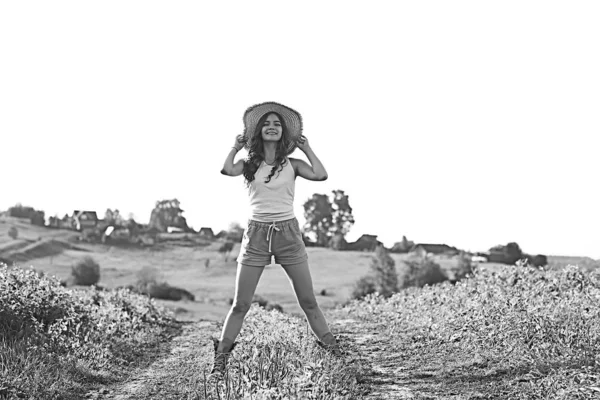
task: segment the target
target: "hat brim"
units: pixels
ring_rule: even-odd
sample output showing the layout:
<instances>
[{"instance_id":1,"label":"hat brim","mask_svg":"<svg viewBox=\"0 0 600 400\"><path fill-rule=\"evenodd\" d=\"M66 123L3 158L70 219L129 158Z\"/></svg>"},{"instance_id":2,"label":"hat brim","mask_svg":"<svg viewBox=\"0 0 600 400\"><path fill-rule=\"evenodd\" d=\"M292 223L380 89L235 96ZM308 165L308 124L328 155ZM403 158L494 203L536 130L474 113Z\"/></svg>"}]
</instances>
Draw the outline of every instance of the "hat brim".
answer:
<instances>
[{"instance_id":1,"label":"hat brim","mask_svg":"<svg viewBox=\"0 0 600 400\"><path fill-rule=\"evenodd\" d=\"M251 106L246 111L243 118L244 124L244 136L247 140L245 145L245 149L249 150L259 120L266 114L273 112L278 113L284 121L290 141L287 150L287 155L291 154L297 146L296 143L302 133L302 118L300 114L291 108L275 102L266 102Z\"/></svg>"}]
</instances>

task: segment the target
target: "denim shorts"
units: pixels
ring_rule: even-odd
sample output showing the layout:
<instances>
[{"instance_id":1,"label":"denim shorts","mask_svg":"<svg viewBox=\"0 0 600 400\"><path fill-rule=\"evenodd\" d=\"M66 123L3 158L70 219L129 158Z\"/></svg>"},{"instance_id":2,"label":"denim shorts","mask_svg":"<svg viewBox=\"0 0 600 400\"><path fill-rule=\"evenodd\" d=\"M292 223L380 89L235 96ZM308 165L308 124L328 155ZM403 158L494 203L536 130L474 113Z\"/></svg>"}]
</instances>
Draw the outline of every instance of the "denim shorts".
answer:
<instances>
[{"instance_id":1,"label":"denim shorts","mask_svg":"<svg viewBox=\"0 0 600 400\"><path fill-rule=\"evenodd\" d=\"M288 220L277 222L268 223L249 220L247 227L244 232L239 255L236 262L250 266L263 267L271 263L271 256L273 255L275 259L275 263L283 265L291 265L300 263L307 260L308 256L306 250L302 237L297 219L293 218Z\"/></svg>"}]
</instances>

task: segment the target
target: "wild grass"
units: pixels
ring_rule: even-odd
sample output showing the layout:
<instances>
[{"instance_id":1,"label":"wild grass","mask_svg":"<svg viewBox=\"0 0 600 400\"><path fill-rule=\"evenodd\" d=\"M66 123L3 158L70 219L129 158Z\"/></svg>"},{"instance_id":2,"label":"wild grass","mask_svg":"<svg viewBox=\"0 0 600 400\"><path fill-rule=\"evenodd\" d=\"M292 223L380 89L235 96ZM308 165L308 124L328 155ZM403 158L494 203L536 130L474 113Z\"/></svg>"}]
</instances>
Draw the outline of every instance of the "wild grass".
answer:
<instances>
[{"instance_id":1,"label":"wild grass","mask_svg":"<svg viewBox=\"0 0 600 400\"><path fill-rule=\"evenodd\" d=\"M0 266L0 398L80 398L85 388L91 385L116 379L120 367L139 357L144 348L159 340L160 335L172 322L171 317L146 297L134 295L127 290L100 291L93 288L85 290L71 290L62 287L57 279L29 270Z\"/></svg>"},{"instance_id":2,"label":"wild grass","mask_svg":"<svg viewBox=\"0 0 600 400\"><path fill-rule=\"evenodd\" d=\"M358 360L346 360L334 357L316 344L313 334L307 330L307 326L301 319L274 311L267 311L254 304L238 338L238 343L229 360L229 367L223 379L214 379L208 375L208 369L204 370L195 398L204 399L239 399L243 398L264 399L343 399L356 398L363 390L356 380L363 366ZM211 367L212 359L207 366Z\"/></svg>"},{"instance_id":3,"label":"wild grass","mask_svg":"<svg viewBox=\"0 0 600 400\"><path fill-rule=\"evenodd\" d=\"M519 265L509 266L497 272L476 269L469 277L453 285L447 282L438 285L406 289L387 299L371 295L361 302L354 301L347 306L348 312L370 324L380 324L384 336L390 335L390 350L402 356L404 365L412 371L410 376L424 384L441 386L444 391L464 393L471 389L485 394L486 398L521 399L572 399L589 398L600 395L600 273L583 271L573 265L558 271L545 271Z\"/></svg>"}]
</instances>

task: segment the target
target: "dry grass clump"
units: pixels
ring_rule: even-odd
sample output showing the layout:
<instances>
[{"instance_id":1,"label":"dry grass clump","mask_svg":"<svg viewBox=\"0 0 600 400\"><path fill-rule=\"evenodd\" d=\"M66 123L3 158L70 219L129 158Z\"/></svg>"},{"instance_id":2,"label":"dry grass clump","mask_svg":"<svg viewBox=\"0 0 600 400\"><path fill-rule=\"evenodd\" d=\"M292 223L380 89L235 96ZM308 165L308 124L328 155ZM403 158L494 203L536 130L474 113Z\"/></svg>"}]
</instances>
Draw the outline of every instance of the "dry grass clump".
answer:
<instances>
[{"instance_id":1,"label":"dry grass clump","mask_svg":"<svg viewBox=\"0 0 600 400\"><path fill-rule=\"evenodd\" d=\"M71 275L73 284L77 285L81 285L90 286L95 284L99 282L100 278L100 267L98 263L90 256L86 256L80 260L74 265L72 266Z\"/></svg>"},{"instance_id":2,"label":"dry grass clump","mask_svg":"<svg viewBox=\"0 0 600 400\"><path fill-rule=\"evenodd\" d=\"M405 365L417 376L436 370L436 380L446 392L457 392L463 394L485 393L490 398L523 399L541 398L550 399L569 399L590 398L600 393L600 272L586 272L572 266L559 271L545 271L520 265L507 267L498 273L476 268L471 276L452 285L448 283L420 288L408 288L387 299L370 295L364 302L354 302L348 305L350 312L369 323L380 323L384 330L383 334L398 338L394 345L398 353L404 355Z\"/></svg>"},{"instance_id":3,"label":"dry grass clump","mask_svg":"<svg viewBox=\"0 0 600 400\"><path fill-rule=\"evenodd\" d=\"M153 343L171 317L146 297L136 295L126 290L102 291L86 289L77 290L64 288L56 278L38 274L34 271L0 266L0 398L5 395L9 398L82 398L83 386L91 380L97 382L111 375L105 371L116 369L136 356L144 346Z\"/></svg>"}]
</instances>

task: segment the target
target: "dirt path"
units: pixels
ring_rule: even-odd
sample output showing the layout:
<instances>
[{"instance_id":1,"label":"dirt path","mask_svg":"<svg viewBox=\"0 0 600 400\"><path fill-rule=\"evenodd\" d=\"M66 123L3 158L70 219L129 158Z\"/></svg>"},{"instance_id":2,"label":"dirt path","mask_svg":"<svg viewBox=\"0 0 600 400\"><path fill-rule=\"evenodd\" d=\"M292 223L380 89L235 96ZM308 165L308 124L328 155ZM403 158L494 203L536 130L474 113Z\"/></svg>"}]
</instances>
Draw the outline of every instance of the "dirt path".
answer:
<instances>
[{"instance_id":1,"label":"dirt path","mask_svg":"<svg viewBox=\"0 0 600 400\"><path fill-rule=\"evenodd\" d=\"M160 350L162 354L149 366L133 372L128 380L90 393L85 397L89 399L176 399L199 398L202 391L202 371L209 367L212 362L212 351L208 341L210 337L218 334L219 328L217 322L207 321L201 321L185 324L180 335L175 337ZM440 398L423 386L424 382L415 379L416 369L407 367L403 354L393 350L392 338L383 336L381 327L366 324L354 318L343 310L333 310L327 313L333 331L340 336L348 351L347 358L350 362L360 362L366 367L358 382L369 388L363 399L435 399ZM466 399L449 393L448 399Z\"/></svg>"},{"instance_id":2,"label":"dirt path","mask_svg":"<svg viewBox=\"0 0 600 400\"><path fill-rule=\"evenodd\" d=\"M369 326L358 320L354 319L343 312L329 314L338 318L331 318L332 330L348 344L349 357L354 360L358 360L366 366L363 375L359 377L359 383L369 386L369 392L363 399L404 399L427 398L418 395L408 388L408 374L400 356L389 350L390 346L390 338L381 335L379 327L375 325Z\"/></svg>"},{"instance_id":3,"label":"dirt path","mask_svg":"<svg viewBox=\"0 0 600 400\"><path fill-rule=\"evenodd\" d=\"M117 400L136 399L178 399L183 398L178 394L173 398L173 393L181 393L181 387L190 387L189 394L190 398L198 388L201 376L201 372L212 360L207 344L210 337L218 333L217 323L212 321L200 321L184 324L180 335L174 337L159 350L162 354L150 366L133 371L129 380L89 393L85 398L92 399L113 399ZM193 382L186 381L182 382L177 379L177 372L183 368L187 371L186 365L192 368L198 369L197 380Z\"/></svg>"}]
</instances>

